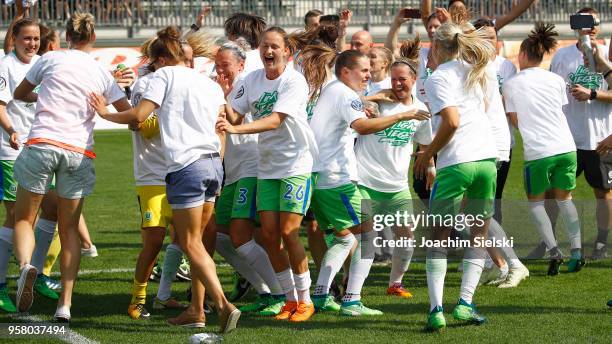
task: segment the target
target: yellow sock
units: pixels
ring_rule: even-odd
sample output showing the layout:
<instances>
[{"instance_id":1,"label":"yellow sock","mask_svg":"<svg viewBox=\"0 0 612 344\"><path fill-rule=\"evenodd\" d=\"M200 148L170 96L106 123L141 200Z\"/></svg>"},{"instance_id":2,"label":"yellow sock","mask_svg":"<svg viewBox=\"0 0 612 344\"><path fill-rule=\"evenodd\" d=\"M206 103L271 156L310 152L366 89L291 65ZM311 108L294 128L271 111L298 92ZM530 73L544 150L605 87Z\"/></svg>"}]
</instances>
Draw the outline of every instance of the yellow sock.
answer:
<instances>
[{"instance_id":1,"label":"yellow sock","mask_svg":"<svg viewBox=\"0 0 612 344\"><path fill-rule=\"evenodd\" d=\"M50 277L51 270L55 262L59 256L61 250L61 246L58 231L56 230L54 234L53 240L50 245L43 269L43 274Z\"/></svg>"},{"instance_id":2,"label":"yellow sock","mask_svg":"<svg viewBox=\"0 0 612 344\"><path fill-rule=\"evenodd\" d=\"M144 304L146 300L146 292L147 282L141 283L134 279L133 283L131 304Z\"/></svg>"}]
</instances>

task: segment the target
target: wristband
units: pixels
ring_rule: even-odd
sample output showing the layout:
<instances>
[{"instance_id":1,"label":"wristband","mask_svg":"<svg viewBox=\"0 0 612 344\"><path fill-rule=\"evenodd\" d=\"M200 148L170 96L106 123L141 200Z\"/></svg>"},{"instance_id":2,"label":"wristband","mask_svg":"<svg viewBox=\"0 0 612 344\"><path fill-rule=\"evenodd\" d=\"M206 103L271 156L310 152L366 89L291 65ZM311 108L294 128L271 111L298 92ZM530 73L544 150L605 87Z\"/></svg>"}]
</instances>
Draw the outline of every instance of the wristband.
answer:
<instances>
[{"instance_id":1,"label":"wristband","mask_svg":"<svg viewBox=\"0 0 612 344\"><path fill-rule=\"evenodd\" d=\"M595 100L597 96L597 90L593 89L591 89L590 96L589 100Z\"/></svg>"},{"instance_id":2,"label":"wristband","mask_svg":"<svg viewBox=\"0 0 612 344\"><path fill-rule=\"evenodd\" d=\"M198 32L200 28L201 27L197 26L195 23L191 25L191 28L192 30L197 32L197 30Z\"/></svg>"}]
</instances>

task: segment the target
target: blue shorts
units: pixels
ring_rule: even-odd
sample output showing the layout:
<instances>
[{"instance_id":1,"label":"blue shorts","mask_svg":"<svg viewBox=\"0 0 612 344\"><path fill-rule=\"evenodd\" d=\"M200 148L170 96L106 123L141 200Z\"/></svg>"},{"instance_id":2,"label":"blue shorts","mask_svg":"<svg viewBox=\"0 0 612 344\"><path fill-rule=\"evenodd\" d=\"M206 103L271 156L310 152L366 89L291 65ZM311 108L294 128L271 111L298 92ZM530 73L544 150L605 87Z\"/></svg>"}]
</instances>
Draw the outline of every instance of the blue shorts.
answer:
<instances>
[{"instance_id":1,"label":"blue shorts","mask_svg":"<svg viewBox=\"0 0 612 344\"><path fill-rule=\"evenodd\" d=\"M214 202L222 183L223 173L221 158L217 156L215 157L203 157L197 160L180 170L167 174L165 178L167 199L172 209L183 209L192 208L200 206L206 202Z\"/></svg>"}]
</instances>

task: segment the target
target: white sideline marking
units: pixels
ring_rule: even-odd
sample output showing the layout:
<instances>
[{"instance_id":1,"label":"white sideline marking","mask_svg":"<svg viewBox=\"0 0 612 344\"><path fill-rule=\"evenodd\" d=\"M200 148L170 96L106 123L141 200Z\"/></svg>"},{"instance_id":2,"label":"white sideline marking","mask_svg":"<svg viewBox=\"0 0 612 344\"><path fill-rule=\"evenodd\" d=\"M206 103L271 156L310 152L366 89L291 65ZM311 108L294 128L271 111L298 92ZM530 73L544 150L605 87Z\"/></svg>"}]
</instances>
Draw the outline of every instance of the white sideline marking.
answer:
<instances>
[{"instance_id":1,"label":"white sideline marking","mask_svg":"<svg viewBox=\"0 0 612 344\"><path fill-rule=\"evenodd\" d=\"M63 335L56 335L57 338L67 343L74 344L99 344L99 342L90 339L66 327L66 333ZM9 316L13 318L22 321L30 323L40 323L44 322L42 319L36 316L26 314L22 315L18 314Z\"/></svg>"}]
</instances>

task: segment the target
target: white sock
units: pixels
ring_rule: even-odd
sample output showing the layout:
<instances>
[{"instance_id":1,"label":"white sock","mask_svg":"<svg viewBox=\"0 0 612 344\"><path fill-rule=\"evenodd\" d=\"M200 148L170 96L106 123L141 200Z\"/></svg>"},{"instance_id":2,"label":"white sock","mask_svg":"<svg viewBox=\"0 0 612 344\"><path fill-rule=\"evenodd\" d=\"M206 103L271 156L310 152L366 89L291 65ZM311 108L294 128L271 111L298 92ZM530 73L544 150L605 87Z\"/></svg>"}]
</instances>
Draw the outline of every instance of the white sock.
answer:
<instances>
[{"instance_id":1,"label":"white sock","mask_svg":"<svg viewBox=\"0 0 612 344\"><path fill-rule=\"evenodd\" d=\"M226 261L229 264L254 287L258 294L269 294L270 290L262 278L255 269L252 268L249 261L240 255L233 246L230 236L224 233L218 232L216 236L216 244L215 249Z\"/></svg>"},{"instance_id":2,"label":"white sock","mask_svg":"<svg viewBox=\"0 0 612 344\"><path fill-rule=\"evenodd\" d=\"M447 270L447 250L444 248L432 248L427 251L426 268L426 272L428 291L430 302L430 311L437 307L442 307L443 303L443 296L445 275Z\"/></svg>"},{"instance_id":3,"label":"white sock","mask_svg":"<svg viewBox=\"0 0 612 344\"><path fill-rule=\"evenodd\" d=\"M414 248L409 246L410 247L394 247L391 262L392 262L391 267L389 282L389 287L397 284L401 284L404 274L408 270L414 250Z\"/></svg>"},{"instance_id":4,"label":"white sock","mask_svg":"<svg viewBox=\"0 0 612 344\"><path fill-rule=\"evenodd\" d=\"M460 298L469 304L472 304L473 296L481 276L484 265L484 257L486 254L486 250L482 248L466 248L465 250L463 262L463 271L460 292Z\"/></svg>"},{"instance_id":5,"label":"white sock","mask_svg":"<svg viewBox=\"0 0 612 344\"><path fill-rule=\"evenodd\" d=\"M310 292L311 280L310 273L311 272L307 271L301 274L294 274L295 287L297 292L298 298L299 301L307 304L312 303L310 296Z\"/></svg>"},{"instance_id":6,"label":"white sock","mask_svg":"<svg viewBox=\"0 0 612 344\"><path fill-rule=\"evenodd\" d=\"M159 284L159 288L157 294L157 298L161 300L168 300L171 296L171 286L180 265L183 253L179 246L174 243L172 243L166 247L165 255L162 270L162 275Z\"/></svg>"},{"instance_id":7,"label":"white sock","mask_svg":"<svg viewBox=\"0 0 612 344\"><path fill-rule=\"evenodd\" d=\"M318 276L317 283L314 292L314 296L327 295L332 282L335 276L339 271L350 252L355 242L355 237L351 232L348 235L340 237L336 236L332 245L327 250L322 261L320 270Z\"/></svg>"},{"instance_id":8,"label":"white sock","mask_svg":"<svg viewBox=\"0 0 612 344\"><path fill-rule=\"evenodd\" d=\"M13 229L5 227L1 227L0 230L0 284L5 284L7 275L10 257L12 253L12 247Z\"/></svg>"},{"instance_id":9,"label":"white sock","mask_svg":"<svg viewBox=\"0 0 612 344\"><path fill-rule=\"evenodd\" d=\"M389 242L393 240L394 238L394 234L392 229L387 227L382 230L380 235L385 242ZM391 256L395 249L388 246L385 246L381 248L382 254L389 256Z\"/></svg>"},{"instance_id":10,"label":"white sock","mask_svg":"<svg viewBox=\"0 0 612 344\"><path fill-rule=\"evenodd\" d=\"M292 301L297 302L298 298L295 286L294 278L290 267L286 270L278 273L276 273L277 278L286 297L286 301Z\"/></svg>"},{"instance_id":11,"label":"white sock","mask_svg":"<svg viewBox=\"0 0 612 344\"><path fill-rule=\"evenodd\" d=\"M249 264L250 268L254 270L265 283L269 289L272 295L282 295L284 294L273 269L268 256L265 250L253 240L251 240L236 249L236 252L239 254L240 258Z\"/></svg>"},{"instance_id":12,"label":"white sock","mask_svg":"<svg viewBox=\"0 0 612 344\"><path fill-rule=\"evenodd\" d=\"M370 231L368 232L354 235L358 244L351 260L349 271L349 275L346 292L342 300L343 303L348 302L360 301L360 294L365 280L369 274L370 269L373 262L373 257L374 247L373 243L377 235L376 231Z\"/></svg>"},{"instance_id":13,"label":"white sock","mask_svg":"<svg viewBox=\"0 0 612 344\"><path fill-rule=\"evenodd\" d=\"M550 219L547 214L545 208L545 203L542 199L542 201L529 201L529 207L530 213L538 231L547 248L547 250L551 250L552 248L557 247L557 243L555 239Z\"/></svg>"},{"instance_id":14,"label":"white sock","mask_svg":"<svg viewBox=\"0 0 612 344\"><path fill-rule=\"evenodd\" d=\"M572 200L568 199L569 200L557 200L557 204L559 208L559 212L564 222L567 231L571 249L581 249L581 243L580 224L576 208Z\"/></svg>"},{"instance_id":15,"label":"white sock","mask_svg":"<svg viewBox=\"0 0 612 344\"><path fill-rule=\"evenodd\" d=\"M47 220L45 219L39 218L36 224L35 233L36 240L35 243L35 248L31 260L31 264L36 267L40 274L42 272L45 260L47 256L50 245L53 239L56 228L56 222Z\"/></svg>"}]
</instances>

